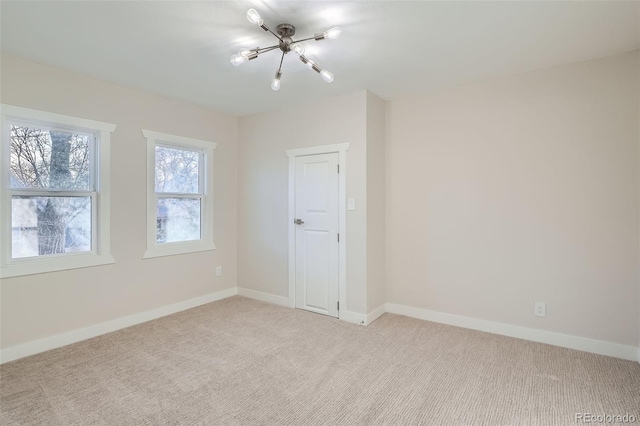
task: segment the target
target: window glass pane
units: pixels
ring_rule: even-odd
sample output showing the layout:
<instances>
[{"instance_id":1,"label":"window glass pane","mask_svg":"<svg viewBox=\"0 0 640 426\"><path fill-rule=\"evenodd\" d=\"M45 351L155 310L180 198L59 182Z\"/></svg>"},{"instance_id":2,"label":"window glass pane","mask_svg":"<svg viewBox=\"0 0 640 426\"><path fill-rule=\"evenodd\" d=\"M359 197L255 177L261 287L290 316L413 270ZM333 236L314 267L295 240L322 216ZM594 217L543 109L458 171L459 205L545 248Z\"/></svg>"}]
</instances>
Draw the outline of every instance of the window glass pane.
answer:
<instances>
[{"instance_id":1,"label":"window glass pane","mask_svg":"<svg viewBox=\"0 0 640 426\"><path fill-rule=\"evenodd\" d=\"M71 190L90 190L90 146L93 142L93 137L65 132L45 130L34 127L18 126L12 125L10 132L10 163L11 175L10 182L11 188L29 188Z\"/></svg>"},{"instance_id":2,"label":"window glass pane","mask_svg":"<svg viewBox=\"0 0 640 426\"><path fill-rule=\"evenodd\" d=\"M19 258L55 254L92 251L92 242L91 197L47 197L13 196L11 205L12 209L12 258Z\"/></svg>"},{"instance_id":3,"label":"window glass pane","mask_svg":"<svg viewBox=\"0 0 640 426\"><path fill-rule=\"evenodd\" d=\"M156 192L175 193L185 193L194 194L199 193L199 163L200 153L196 151L156 146L155 149L155 188Z\"/></svg>"},{"instance_id":4,"label":"window glass pane","mask_svg":"<svg viewBox=\"0 0 640 426\"><path fill-rule=\"evenodd\" d=\"M198 240L201 238L201 224L200 219L201 203L201 199L181 198L158 198L157 203L157 243L163 243Z\"/></svg>"}]
</instances>

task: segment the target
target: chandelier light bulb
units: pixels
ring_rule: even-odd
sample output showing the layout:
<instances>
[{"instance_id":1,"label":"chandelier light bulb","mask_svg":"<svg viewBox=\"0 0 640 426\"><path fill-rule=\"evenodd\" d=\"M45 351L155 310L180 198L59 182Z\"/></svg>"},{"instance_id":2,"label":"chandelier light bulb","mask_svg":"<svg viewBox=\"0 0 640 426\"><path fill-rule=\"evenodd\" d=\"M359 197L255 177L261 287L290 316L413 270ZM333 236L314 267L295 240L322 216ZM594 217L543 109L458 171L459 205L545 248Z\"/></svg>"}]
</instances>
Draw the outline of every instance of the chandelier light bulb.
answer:
<instances>
[{"instance_id":1,"label":"chandelier light bulb","mask_svg":"<svg viewBox=\"0 0 640 426\"><path fill-rule=\"evenodd\" d=\"M324 32L324 37L328 39L335 39L339 38L342 32L342 30L338 27L334 27Z\"/></svg>"},{"instance_id":2,"label":"chandelier light bulb","mask_svg":"<svg viewBox=\"0 0 640 426\"><path fill-rule=\"evenodd\" d=\"M259 14L255 9L249 9L247 12L247 19L251 22L260 26L262 25L264 21L263 20Z\"/></svg>"},{"instance_id":3,"label":"chandelier light bulb","mask_svg":"<svg viewBox=\"0 0 640 426\"><path fill-rule=\"evenodd\" d=\"M277 71L277 72L272 82L271 86L272 90L277 91L280 89L281 77L282 74L281 71Z\"/></svg>"},{"instance_id":4,"label":"chandelier light bulb","mask_svg":"<svg viewBox=\"0 0 640 426\"><path fill-rule=\"evenodd\" d=\"M333 73L323 69L324 70L320 71L320 74L324 80L328 83L330 83L334 81L334 77Z\"/></svg>"},{"instance_id":5,"label":"chandelier light bulb","mask_svg":"<svg viewBox=\"0 0 640 426\"><path fill-rule=\"evenodd\" d=\"M292 51L300 55L304 54L305 49L304 48L303 46L298 43L295 43L290 46L291 51Z\"/></svg>"},{"instance_id":6,"label":"chandelier light bulb","mask_svg":"<svg viewBox=\"0 0 640 426\"><path fill-rule=\"evenodd\" d=\"M232 55L230 60L232 65L237 66L238 66L248 61L249 59L247 55L243 55L242 53L238 53L233 55Z\"/></svg>"}]
</instances>

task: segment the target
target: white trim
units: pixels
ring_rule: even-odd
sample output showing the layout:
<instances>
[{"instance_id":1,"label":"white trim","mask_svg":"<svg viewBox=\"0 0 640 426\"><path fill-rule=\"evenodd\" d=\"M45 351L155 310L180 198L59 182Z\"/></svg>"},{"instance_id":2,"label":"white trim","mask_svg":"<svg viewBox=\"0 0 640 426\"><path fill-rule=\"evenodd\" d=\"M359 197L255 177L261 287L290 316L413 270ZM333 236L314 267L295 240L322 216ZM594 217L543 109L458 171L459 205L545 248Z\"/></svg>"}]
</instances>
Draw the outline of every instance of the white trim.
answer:
<instances>
[{"instance_id":1,"label":"white trim","mask_svg":"<svg viewBox=\"0 0 640 426\"><path fill-rule=\"evenodd\" d=\"M476 330L599 354L640 362L640 348L619 344L506 324L450 314L402 305L388 303L380 306L367 315L346 311L339 319L360 325L368 325L386 312L394 314ZM221 291L98 324L11 347L0 351L0 364L71 344L182 311L237 295L282 306L288 306L288 298L239 287L233 287Z\"/></svg>"},{"instance_id":2,"label":"white trim","mask_svg":"<svg viewBox=\"0 0 640 426\"><path fill-rule=\"evenodd\" d=\"M640 359L640 351L637 347L603 341L524 327L456 315L424 309L395 304L387 303L385 308L387 312L419 319L502 335L562 347L609 356L630 360Z\"/></svg>"},{"instance_id":3,"label":"white trim","mask_svg":"<svg viewBox=\"0 0 640 426\"><path fill-rule=\"evenodd\" d=\"M286 297L274 295L246 288L238 287L238 295L257 300L281 306L288 307L289 305L289 299Z\"/></svg>"},{"instance_id":4,"label":"white trim","mask_svg":"<svg viewBox=\"0 0 640 426\"><path fill-rule=\"evenodd\" d=\"M340 311L340 315L339 319L348 322L360 325L367 326L367 315L353 312L341 309Z\"/></svg>"},{"instance_id":5,"label":"white trim","mask_svg":"<svg viewBox=\"0 0 640 426\"><path fill-rule=\"evenodd\" d=\"M120 318L83 328L41 339L5 349L0 352L0 363L4 363L71 344L155 319L233 296L237 295L237 288L233 287L224 290L180 302L154 309Z\"/></svg>"},{"instance_id":6,"label":"white trim","mask_svg":"<svg viewBox=\"0 0 640 426\"><path fill-rule=\"evenodd\" d=\"M289 149L285 150L286 155L289 157L296 157L310 155L323 154L339 152L346 152L349 148L350 143L341 143L339 144L335 144L318 146L301 148Z\"/></svg>"},{"instance_id":7,"label":"white trim","mask_svg":"<svg viewBox=\"0 0 640 426\"><path fill-rule=\"evenodd\" d=\"M164 133L143 129L141 130L145 138L160 142L169 142L170 144L183 146L187 148L191 148L195 147L201 149L206 149L210 147L214 150L217 146L217 143L209 141L197 139L176 135Z\"/></svg>"},{"instance_id":8,"label":"white trim","mask_svg":"<svg viewBox=\"0 0 640 426\"><path fill-rule=\"evenodd\" d=\"M386 308L385 304L383 304L371 311L367 316L366 325L368 325L375 321L377 319L386 312Z\"/></svg>"},{"instance_id":9,"label":"white trim","mask_svg":"<svg viewBox=\"0 0 640 426\"><path fill-rule=\"evenodd\" d=\"M339 233L340 237L339 246L339 318L346 321L354 322L346 318L353 318L348 311L346 286L347 244L346 213L346 175L347 171L346 158L346 152L349 148L349 143L327 145L284 150L289 159L288 206L288 224L289 280L289 307L295 308L295 227L293 223L295 216L295 163L296 157L319 154L338 153L339 157L338 163L340 168L339 179ZM355 323L360 323L360 319Z\"/></svg>"},{"instance_id":10,"label":"white trim","mask_svg":"<svg viewBox=\"0 0 640 426\"><path fill-rule=\"evenodd\" d=\"M360 325L367 326L369 325L386 312L386 305L383 304L376 308L368 314L363 314L345 310L343 313L341 310L341 315L340 319L349 322Z\"/></svg>"},{"instance_id":11,"label":"white trim","mask_svg":"<svg viewBox=\"0 0 640 426\"><path fill-rule=\"evenodd\" d=\"M27 108L6 104L0 104L1 111L2 115L10 118L40 121L49 124L61 124L83 129L91 133L96 130L107 133L111 133L115 131L116 125L114 124L71 116Z\"/></svg>"},{"instance_id":12,"label":"white trim","mask_svg":"<svg viewBox=\"0 0 640 426\"><path fill-rule=\"evenodd\" d=\"M214 242L214 182L213 175L214 153L217 143L208 141L141 129L143 135L147 141L147 248L143 256L144 259L213 250L217 249ZM156 206L155 177L155 148L156 144L182 147L201 151L204 155L204 178L202 182L204 186L204 202L201 208L201 232L202 238L198 240L164 244L158 245L156 241Z\"/></svg>"},{"instance_id":13,"label":"white trim","mask_svg":"<svg viewBox=\"0 0 640 426\"><path fill-rule=\"evenodd\" d=\"M146 250L143 256L143 259L147 259L168 256L214 250L216 249L215 244L208 242L204 243L200 240L193 242L181 242L164 244L156 247L150 250Z\"/></svg>"},{"instance_id":14,"label":"white trim","mask_svg":"<svg viewBox=\"0 0 640 426\"><path fill-rule=\"evenodd\" d=\"M62 257L58 256L49 258L41 259L36 258L32 261L24 261L3 266L0 272L0 278L4 279L13 277L46 273L59 271L114 264L115 260L110 254L98 255L89 253L87 254L71 254L67 257Z\"/></svg>"},{"instance_id":15,"label":"white trim","mask_svg":"<svg viewBox=\"0 0 640 426\"><path fill-rule=\"evenodd\" d=\"M289 301L288 306L291 308L295 308L295 230L293 222L295 218L295 156L289 156L289 171L288 176L289 180L288 185L288 288Z\"/></svg>"},{"instance_id":16,"label":"white trim","mask_svg":"<svg viewBox=\"0 0 640 426\"><path fill-rule=\"evenodd\" d=\"M5 278L110 264L115 262L110 251L110 145L111 133L117 128L114 124L4 104L0 104L1 126L2 140L10 136L5 133L7 121L16 120L52 126L59 126L95 135L95 147L98 151L95 160L97 160L98 176L94 176L95 181L93 201L97 200L97 209L92 201L92 219L92 252L80 255L58 256L47 258L37 258L11 261L11 238L3 238L0 244L0 278ZM0 227L3 234L11 235L11 225L7 219L11 217L11 203L9 191L0 190ZM5 170L3 159L0 163L0 188L8 188L10 176L9 169ZM9 158L9 146L3 142L0 147L3 158Z\"/></svg>"}]
</instances>

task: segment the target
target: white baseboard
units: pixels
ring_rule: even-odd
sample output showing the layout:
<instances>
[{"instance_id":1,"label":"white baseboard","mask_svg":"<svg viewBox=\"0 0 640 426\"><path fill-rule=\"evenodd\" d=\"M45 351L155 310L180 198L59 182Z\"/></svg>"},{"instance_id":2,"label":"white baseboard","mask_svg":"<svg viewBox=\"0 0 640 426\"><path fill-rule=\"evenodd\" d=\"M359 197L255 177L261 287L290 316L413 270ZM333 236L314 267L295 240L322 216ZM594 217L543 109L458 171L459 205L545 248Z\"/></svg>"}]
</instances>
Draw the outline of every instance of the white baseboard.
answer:
<instances>
[{"instance_id":1,"label":"white baseboard","mask_svg":"<svg viewBox=\"0 0 640 426\"><path fill-rule=\"evenodd\" d=\"M367 315L344 310L340 310L339 315L339 319L352 323L360 325L367 325Z\"/></svg>"},{"instance_id":2,"label":"white baseboard","mask_svg":"<svg viewBox=\"0 0 640 426\"><path fill-rule=\"evenodd\" d=\"M289 299L286 297L278 296L262 292L241 287L238 287L238 295L286 307L289 307ZM368 315L347 311L340 311L339 319L359 325L368 325ZM378 316L385 312L384 311L378 315Z\"/></svg>"},{"instance_id":3,"label":"white baseboard","mask_svg":"<svg viewBox=\"0 0 640 426\"><path fill-rule=\"evenodd\" d=\"M235 286L228 289L162 307L116 319L91 326L56 335L5 349L0 352L0 364L74 343L131 326L189 309L236 295L239 291Z\"/></svg>"},{"instance_id":4,"label":"white baseboard","mask_svg":"<svg viewBox=\"0 0 640 426\"><path fill-rule=\"evenodd\" d=\"M388 303L380 306L367 315L348 311L340 312L340 319L360 325L368 325L386 312L466 328L579 350L640 362L640 348L632 346L574 336L456 315L401 305ZM67 345L175 313L236 295L239 295L287 307L289 303L288 298L243 288L232 287L228 289L151 310L45 338L5 349L0 352L0 364Z\"/></svg>"},{"instance_id":5,"label":"white baseboard","mask_svg":"<svg viewBox=\"0 0 640 426\"><path fill-rule=\"evenodd\" d=\"M238 295L253 299L262 301L286 307L290 306L289 305L289 298L285 297L274 295L258 291L240 287L238 287Z\"/></svg>"},{"instance_id":6,"label":"white baseboard","mask_svg":"<svg viewBox=\"0 0 640 426\"><path fill-rule=\"evenodd\" d=\"M512 337L568 348L640 362L640 349L632 346L586 338L502 323L478 319L424 309L395 304L387 303L386 308L387 312L440 323L492 333Z\"/></svg>"},{"instance_id":7,"label":"white baseboard","mask_svg":"<svg viewBox=\"0 0 640 426\"><path fill-rule=\"evenodd\" d=\"M378 307L368 314L366 324L369 325L386 312L386 305L384 304Z\"/></svg>"}]
</instances>

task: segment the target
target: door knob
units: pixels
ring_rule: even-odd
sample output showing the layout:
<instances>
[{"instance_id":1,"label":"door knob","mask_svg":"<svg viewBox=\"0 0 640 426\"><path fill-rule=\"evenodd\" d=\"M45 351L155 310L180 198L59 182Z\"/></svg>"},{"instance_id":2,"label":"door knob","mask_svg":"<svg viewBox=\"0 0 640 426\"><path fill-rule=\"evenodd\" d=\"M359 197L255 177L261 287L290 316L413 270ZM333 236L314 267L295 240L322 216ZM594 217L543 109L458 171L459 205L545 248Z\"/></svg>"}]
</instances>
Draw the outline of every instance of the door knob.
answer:
<instances>
[{"instance_id":1,"label":"door knob","mask_svg":"<svg viewBox=\"0 0 640 426\"><path fill-rule=\"evenodd\" d=\"M305 222L300 219L295 219L294 222L294 224L298 225L305 224L303 223Z\"/></svg>"}]
</instances>

